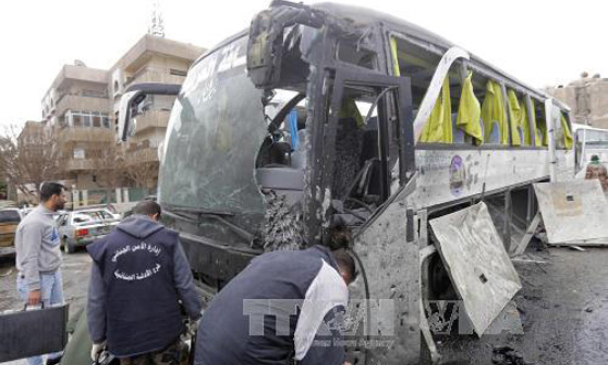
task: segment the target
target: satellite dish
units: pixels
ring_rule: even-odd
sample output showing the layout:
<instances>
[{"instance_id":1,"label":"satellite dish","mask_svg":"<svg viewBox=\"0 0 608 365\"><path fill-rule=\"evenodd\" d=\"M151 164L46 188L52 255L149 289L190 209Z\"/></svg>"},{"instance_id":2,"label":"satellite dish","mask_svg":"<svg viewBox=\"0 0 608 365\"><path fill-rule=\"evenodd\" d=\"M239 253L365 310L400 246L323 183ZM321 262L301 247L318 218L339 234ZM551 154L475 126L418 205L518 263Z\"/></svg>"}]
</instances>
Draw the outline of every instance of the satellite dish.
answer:
<instances>
[{"instance_id":1,"label":"satellite dish","mask_svg":"<svg viewBox=\"0 0 608 365\"><path fill-rule=\"evenodd\" d=\"M74 65L77 66L82 67L86 67L86 64L82 61L77 59L74 61Z\"/></svg>"}]
</instances>

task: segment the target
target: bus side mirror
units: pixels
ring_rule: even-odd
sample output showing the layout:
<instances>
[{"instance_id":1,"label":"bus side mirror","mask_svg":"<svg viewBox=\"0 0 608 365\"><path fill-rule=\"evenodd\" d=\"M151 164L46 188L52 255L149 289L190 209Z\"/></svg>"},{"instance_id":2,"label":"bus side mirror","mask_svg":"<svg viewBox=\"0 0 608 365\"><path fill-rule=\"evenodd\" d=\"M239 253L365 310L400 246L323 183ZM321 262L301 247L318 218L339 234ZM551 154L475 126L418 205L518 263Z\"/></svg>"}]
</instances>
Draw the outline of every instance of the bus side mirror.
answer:
<instances>
[{"instance_id":1,"label":"bus side mirror","mask_svg":"<svg viewBox=\"0 0 608 365\"><path fill-rule=\"evenodd\" d=\"M325 18L324 13L305 5L279 0L274 0L269 9L258 13L251 22L247 52L247 68L249 76L257 88L273 88L280 80L284 32L286 28L299 24L319 28L323 25Z\"/></svg>"},{"instance_id":2,"label":"bus side mirror","mask_svg":"<svg viewBox=\"0 0 608 365\"><path fill-rule=\"evenodd\" d=\"M135 133L136 122L133 118L137 113L137 105L146 98L146 94L141 91L131 91L124 94L121 99L118 116L118 137L122 142L127 141L129 137L133 137Z\"/></svg>"},{"instance_id":3,"label":"bus side mirror","mask_svg":"<svg viewBox=\"0 0 608 365\"><path fill-rule=\"evenodd\" d=\"M178 95L181 89L181 85L167 84L137 84L129 87L123 95L120 102L118 117L118 139L121 141L126 141L136 133L136 122L133 118L137 115L139 104L144 101L147 95Z\"/></svg>"}]
</instances>

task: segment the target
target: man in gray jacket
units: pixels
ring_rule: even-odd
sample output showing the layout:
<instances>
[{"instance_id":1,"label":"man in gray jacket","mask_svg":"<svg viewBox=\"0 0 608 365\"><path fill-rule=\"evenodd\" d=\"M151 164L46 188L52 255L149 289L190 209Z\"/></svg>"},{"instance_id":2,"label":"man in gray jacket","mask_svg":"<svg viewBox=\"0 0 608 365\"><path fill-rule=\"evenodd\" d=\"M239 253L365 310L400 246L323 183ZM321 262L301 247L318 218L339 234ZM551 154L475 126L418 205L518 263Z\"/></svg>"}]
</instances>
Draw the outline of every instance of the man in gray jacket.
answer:
<instances>
[{"instance_id":1,"label":"man in gray jacket","mask_svg":"<svg viewBox=\"0 0 608 365\"><path fill-rule=\"evenodd\" d=\"M178 234L158 223L161 213L160 205L152 201L143 201L134 208L134 214L122 222L107 236L89 245L87 249L93 260L89 290L87 310L89 330L93 344L91 355L94 360L105 346L111 354L119 358L122 365L156 364L177 365L187 361L187 354L179 340L180 334L183 330L179 304L180 299L191 320L197 321L201 315L201 302L194 286L190 267L178 239Z\"/></svg>"},{"instance_id":2,"label":"man in gray jacket","mask_svg":"<svg viewBox=\"0 0 608 365\"><path fill-rule=\"evenodd\" d=\"M53 182L44 182L40 188L40 205L24 218L20 223L17 229L15 238L16 256L16 265L18 270L17 287L22 299L32 306L42 303L45 306L63 303L63 296L62 279L60 267L62 262L59 236L53 215L58 210L63 209L66 201L64 185ZM48 354L47 364L57 364L61 357L61 353ZM28 358L29 365L42 365L42 356Z\"/></svg>"}]
</instances>

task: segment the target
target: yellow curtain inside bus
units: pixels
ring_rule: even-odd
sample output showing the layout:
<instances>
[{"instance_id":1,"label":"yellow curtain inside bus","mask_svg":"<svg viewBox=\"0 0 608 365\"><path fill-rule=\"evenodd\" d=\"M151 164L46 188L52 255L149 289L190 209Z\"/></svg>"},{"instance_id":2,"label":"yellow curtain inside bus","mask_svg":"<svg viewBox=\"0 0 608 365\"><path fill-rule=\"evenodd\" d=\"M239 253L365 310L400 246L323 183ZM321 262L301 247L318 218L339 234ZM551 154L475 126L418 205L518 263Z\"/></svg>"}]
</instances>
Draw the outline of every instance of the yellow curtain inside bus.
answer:
<instances>
[{"instance_id":1,"label":"yellow curtain inside bus","mask_svg":"<svg viewBox=\"0 0 608 365\"><path fill-rule=\"evenodd\" d=\"M472 137L475 145L479 145L483 144L484 140L483 132L480 123L481 109L480 104L474 93L472 81L472 72L469 72L468 76L464 80L462 92L459 105L456 126L468 135Z\"/></svg>"},{"instance_id":2,"label":"yellow curtain inside bus","mask_svg":"<svg viewBox=\"0 0 608 365\"><path fill-rule=\"evenodd\" d=\"M391 54L394 70L394 75L398 77L401 76L400 73L400 68L398 56L398 51L397 40L396 38L391 36L390 39Z\"/></svg>"},{"instance_id":3,"label":"yellow curtain inside bus","mask_svg":"<svg viewBox=\"0 0 608 365\"><path fill-rule=\"evenodd\" d=\"M338 114L338 118L341 119L349 118L353 118L356 124L357 128L362 128L365 126L363 117L359 111L355 102L354 98L344 98L342 102L341 108Z\"/></svg>"},{"instance_id":4,"label":"yellow curtain inside bus","mask_svg":"<svg viewBox=\"0 0 608 365\"><path fill-rule=\"evenodd\" d=\"M533 110L534 125L536 126L535 145L537 147L547 147L548 145L547 133L545 117L543 116L539 123L536 119L536 110L535 99L531 99L531 103ZM541 104L542 106L542 101Z\"/></svg>"},{"instance_id":5,"label":"yellow curtain inside bus","mask_svg":"<svg viewBox=\"0 0 608 365\"><path fill-rule=\"evenodd\" d=\"M532 146L532 136L526 100L525 98L520 100L520 105L522 108L522 112L521 127L523 131L523 146ZM535 130L535 125L532 129Z\"/></svg>"},{"instance_id":6,"label":"yellow curtain inside bus","mask_svg":"<svg viewBox=\"0 0 608 365\"><path fill-rule=\"evenodd\" d=\"M495 126L500 133L500 144L504 145L508 145L509 141L508 128L501 86L496 82L492 80L488 80L486 87L486 95L483 102L481 110L481 115L484 125L484 138L487 143L490 139Z\"/></svg>"},{"instance_id":7,"label":"yellow curtain inside bus","mask_svg":"<svg viewBox=\"0 0 608 365\"><path fill-rule=\"evenodd\" d=\"M420 142L431 143L452 143L453 139L452 132L452 124L451 103L449 81L449 76L444 80L441 92L436 101L429 119L425 125L419 139Z\"/></svg>"},{"instance_id":8,"label":"yellow curtain inside bus","mask_svg":"<svg viewBox=\"0 0 608 365\"><path fill-rule=\"evenodd\" d=\"M560 113L561 119L561 124L564 134L564 144L565 148L569 150L572 149L573 143L573 136L571 132L567 121L562 113Z\"/></svg>"},{"instance_id":9,"label":"yellow curtain inside bus","mask_svg":"<svg viewBox=\"0 0 608 365\"><path fill-rule=\"evenodd\" d=\"M508 90L508 104L510 120L511 144L514 146L522 146L520 132L523 132L523 124L522 119L524 116L523 110L517 97L514 90Z\"/></svg>"},{"instance_id":10,"label":"yellow curtain inside bus","mask_svg":"<svg viewBox=\"0 0 608 365\"><path fill-rule=\"evenodd\" d=\"M527 123L528 128L532 128L532 131L534 131L534 147L542 147L542 142L541 137L539 133L536 120L535 105L534 99L530 98L531 105L532 111L530 114L532 118L531 122ZM530 130L528 130L527 135L527 140L526 145L532 145L532 134ZM526 119L528 116L528 108L524 98L524 102L522 103L524 110L525 115L526 113Z\"/></svg>"}]
</instances>

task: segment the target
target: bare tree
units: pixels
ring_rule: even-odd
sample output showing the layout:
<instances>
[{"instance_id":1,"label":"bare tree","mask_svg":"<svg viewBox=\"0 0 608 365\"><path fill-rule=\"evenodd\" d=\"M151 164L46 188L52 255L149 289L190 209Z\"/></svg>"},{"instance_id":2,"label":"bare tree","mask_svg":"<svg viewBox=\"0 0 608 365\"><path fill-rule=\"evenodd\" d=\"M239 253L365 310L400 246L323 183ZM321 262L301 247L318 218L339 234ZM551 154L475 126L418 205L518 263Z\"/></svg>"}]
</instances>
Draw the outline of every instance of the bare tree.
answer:
<instances>
[{"instance_id":1,"label":"bare tree","mask_svg":"<svg viewBox=\"0 0 608 365\"><path fill-rule=\"evenodd\" d=\"M121 146L113 142L106 142L104 143L100 143L87 150L87 156L91 159L93 168L95 172L96 181L99 186L109 191L122 185L125 179L125 154Z\"/></svg>"},{"instance_id":2,"label":"bare tree","mask_svg":"<svg viewBox=\"0 0 608 365\"><path fill-rule=\"evenodd\" d=\"M0 165L1 173L7 178L9 183L28 197L36 199L37 189L43 181L59 179L63 174L62 154L57 142L57 128L49 127L37 122L27 122L23 129L13 125L5 129L4 135L0 136Z\"/></svg>"},{"instance_id":3,"label":"bare tree","mask_svg":"<svg viewBox=\"0 0 608 365\"><path fill-rule=\"evenodd\" d=\"M141 162L129 165L125 168L125 172L128 177L133 181L136 187L144 188L148 189L153 188L156 184L159 169L159 165L158 161L152 161L150 162Z\"/></svg>"}]
</instances>

